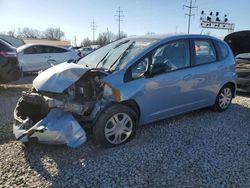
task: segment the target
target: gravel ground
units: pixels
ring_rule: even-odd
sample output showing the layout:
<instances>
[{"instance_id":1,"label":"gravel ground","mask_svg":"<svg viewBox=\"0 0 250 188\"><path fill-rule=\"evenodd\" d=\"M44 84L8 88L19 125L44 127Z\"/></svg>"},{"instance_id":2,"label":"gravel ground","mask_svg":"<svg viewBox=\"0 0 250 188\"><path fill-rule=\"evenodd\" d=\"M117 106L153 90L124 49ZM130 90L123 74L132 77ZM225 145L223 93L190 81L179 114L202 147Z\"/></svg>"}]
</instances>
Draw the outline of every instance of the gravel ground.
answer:
<instances>
[{"instance_id":1,"label":"gravel ground","mask_svg":"<svg viewBox=\"0 0 250 188\"><path fill-rule=\"evenodd\" d=\"M64 146L57 146L37 144L31 144L29 148L24 148L21 143L15 141L12 132L13 109L22 90L31 85L18 83L6 86L0 86L0 187L247 187L250 187L250 96L245 95L241 95L235 98L232 105L226 112L220 113L211 112L210 110L204 109L151 124L139 127L135 139L128 143L118 147L107 149L98 148L94 143L90 132L88 141L80 147L76 149L71 149Z\"/></svg>"}]
</instances>

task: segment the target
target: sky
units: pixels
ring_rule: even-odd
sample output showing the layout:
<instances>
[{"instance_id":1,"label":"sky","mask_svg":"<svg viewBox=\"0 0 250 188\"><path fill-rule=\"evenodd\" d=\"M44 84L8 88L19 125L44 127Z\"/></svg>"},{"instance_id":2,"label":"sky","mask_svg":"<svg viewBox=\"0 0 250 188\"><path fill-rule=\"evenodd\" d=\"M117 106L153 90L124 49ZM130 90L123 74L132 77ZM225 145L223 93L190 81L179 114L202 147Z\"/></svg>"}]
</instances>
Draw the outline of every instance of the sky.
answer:
<instances>
[{"instance_id":1,"label":"sky","mask_svg":"<svg viewBox=\"0 0 250 188\"><path fill-rule=\"evenodd\" d=\"M188 17L184 15L189 11L183 7L184 4L188 5L190 0L0 0L0 32L4 32L15 29L29 27L43 31L49 27L59 27L65 34L66 40L73 40L75 35L78 43L84 38L88 37L92 40L92 31L90 25L94 19L97 25L96 36L100 33L108 30L114 33L118 34L118 23L115 16L119 6L123 12L124 17L121 23L121 30L130 35L143 35L148 32L153 32L158 34L177 33L187 33ZM208 13L211 11L215 12L217 11L222 15L227 14L229 21L235 24L235 31L250 29L249 10L250 4L250 0L193 0L193 5L198 7L198 9L192 9L195 16L191 18L191 26L190 33L200 34L198 33L208 34L219 37L229 34L227 30L222 30L202 29L199 24L200 14L202 10Z\"/></svg>"}]
</instances>

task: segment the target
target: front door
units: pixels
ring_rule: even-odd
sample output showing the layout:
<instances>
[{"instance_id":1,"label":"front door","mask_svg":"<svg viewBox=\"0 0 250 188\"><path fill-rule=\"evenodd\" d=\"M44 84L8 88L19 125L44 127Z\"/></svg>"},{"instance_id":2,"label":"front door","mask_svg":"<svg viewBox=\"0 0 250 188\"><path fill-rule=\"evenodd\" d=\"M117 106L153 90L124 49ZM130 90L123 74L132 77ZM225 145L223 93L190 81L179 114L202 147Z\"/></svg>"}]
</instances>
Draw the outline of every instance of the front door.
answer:
<instances>
[{"instance_id":1,"label":"front door","mask_svg":"<svg viewBox=\"0 0 250 188\"><path fill-rule=\"evenodd\" d=\"M179 40L177 41L169 42L155 50L152 54L152 65L159 63L165 63L167 67L166 71L156 75L148 79L145 85L145 97L147 106L144 112L145 116L145 122L149 122L168 117L173 115L192 110L195 105L198 101L194 100L193 96L195 92L194 85L197 84L193 82L192 78L190 58L190 53L189 40Z\"/></svg>"}]
</instances>

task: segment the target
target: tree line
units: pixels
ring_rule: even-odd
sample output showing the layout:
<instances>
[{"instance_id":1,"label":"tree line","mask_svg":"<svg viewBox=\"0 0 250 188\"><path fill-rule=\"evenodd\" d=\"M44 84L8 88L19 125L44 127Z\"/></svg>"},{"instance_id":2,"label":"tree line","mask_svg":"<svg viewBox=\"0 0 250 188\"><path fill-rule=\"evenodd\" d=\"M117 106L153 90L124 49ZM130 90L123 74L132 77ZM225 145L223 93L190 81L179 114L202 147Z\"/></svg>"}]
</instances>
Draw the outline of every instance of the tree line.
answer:
<instances>
[{"instance_id":1,"label":"tree line","mask_svg":"<svg viewBox=\"0 0 250 188\"><path fill-rule=\"evenodd\" d=\"M88 37L83 39L81 43L81 46L87 47L92 45L96 45L100 46L100 47L110 43L111 42L119 39L127 37L127 34L123 32L120 33L120 38L119 37L117 33L117 35L111 32L108 31L106 32L99 33L99 34L96 40L94 41L89 39Z\"/></svg>"},{"instance_id":2,"label":"tree line","mask_svg":"<svg viewBox=\"0 0 250 188\"><path fill-rule=\"evenodd\" d=\"M39 31L39 30L28 27L26 27L24 28L15 30L11 30L7 32L3 32L0 34L5 34L11 36L21 39L38 39L57 40L64 40L65 38L65 33L59 28L54 28L50 27L46 29L43 31ZM119 36L109 31L100 33L99 34L96 40L94 41L88 38L85 38L82 40L80 45L86 47L93 45L103 46L111 42L119 39ZM127 34L123 32L120 33L120 38L128 37L127 36Z\"/></svg>"},{"instance_id":3,"label":"tree line","mask_svg":"<svg viewBox=\"0 0 250 188\"><path fill-rule=\"evenodd\" d=\"M59 29L61 28L54 28L50 27L46 29L43 31L39 31L39 30L27 27L23 28L20 28L16 30L11 30L7 32L3 32L0 34L5 34L11 36L21 39L39 39L56 40L61 40L65 38L65 36L64 32Z\"/></svg>"}]
</instances>

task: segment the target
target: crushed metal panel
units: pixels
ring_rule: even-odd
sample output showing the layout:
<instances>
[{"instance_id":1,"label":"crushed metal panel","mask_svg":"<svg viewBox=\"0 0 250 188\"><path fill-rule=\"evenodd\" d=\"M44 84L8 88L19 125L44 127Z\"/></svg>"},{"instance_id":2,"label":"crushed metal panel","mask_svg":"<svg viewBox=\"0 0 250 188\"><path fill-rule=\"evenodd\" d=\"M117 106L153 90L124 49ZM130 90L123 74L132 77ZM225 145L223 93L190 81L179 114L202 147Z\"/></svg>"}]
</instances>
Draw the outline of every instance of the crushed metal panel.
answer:
<instances>
[{"instance_id":1,"label":"crushed metal panel","mask_svg":"<svg viewBox=\"0 0 250 188\"><path fill-rule=\"evenodd\" d=\"M81 78L89 69L84 67L83 65L73 64L75 63L68 63L66 62L52 67L39 74L34 80L33 83L33 87L38 91L43 91L57 93L61 93L71 85Z\"/></svg>"},{"instance_id":2,"label":"crushed metal panel","mask_svg":"<svg viewBox=\"0 0 250 188\"><path fill-rule=\"evenodd\" d=\"M52 109L48 115L37 123L30 129L27 131L31 132L35 132L29 137L35 137L37 138L39 142L49 144L66 144L70 147L76 148L85 142L86 142L86 134L85 132L80 125L75 119L70 112L65 112L57 108L56 109ZM22 127L23 123L27 123L23 121L22 125L15 125L14 124L13 130L16 137L17 138L18 138L24 134L30 134L26 131L28 130L22 129ZM20 139L22 142L28 141L28 137L25 136Z\"/></svg>"}]
</instances>

